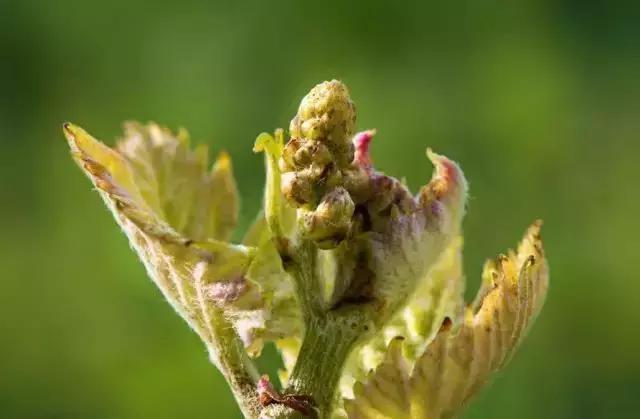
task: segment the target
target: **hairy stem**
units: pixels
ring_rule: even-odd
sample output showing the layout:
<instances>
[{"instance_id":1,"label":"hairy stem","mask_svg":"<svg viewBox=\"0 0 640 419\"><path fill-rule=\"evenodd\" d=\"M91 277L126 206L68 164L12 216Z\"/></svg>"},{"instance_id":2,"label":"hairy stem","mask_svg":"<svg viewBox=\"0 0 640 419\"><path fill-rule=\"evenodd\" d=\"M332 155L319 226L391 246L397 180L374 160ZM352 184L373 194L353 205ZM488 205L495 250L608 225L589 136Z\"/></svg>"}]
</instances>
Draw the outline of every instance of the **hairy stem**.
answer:
<instances>
[{"instance_id":1,"label":"hairy stem","mask_svg":"<svg viewBox=\"0 0 640 419\"><path fill-rule=\"evenodd\" d=\"M248 357L241 342L231 324L221 315L215 317L212 321L216 338L207 345L212 363L222 372L245 418L257 418L259 414L259 404L257 398L256 383L259 376L254 364Z\"/></svg>"},{"instance_id":2,"label":"hairy stem","mask_svg":"<svg viewBox=\"0 0 640 419\"><path fill-rule=\"evenodd\" d=\"M292 276L301 307L304 321L307 329L313 326L313 323L318 319L324 317L324 305L322 287L321 282L316 270L317 259L316 248L310 241L304 240L294 249L294 261L287 267Z\"/></svg>"},{"instance_id":3,"label":"hairy stem","mask_svg":"<svg viewBox=\"0 0 640 419\"><path fill-rule=\"evenodd\" d=\"M337 309L330 309L322 291L322 278L318 277L317 260L317 248L311 241L303 240L290 252L291 260L287 267L293 279L303 315L305 326L305 336L285 394L310 397L313 401L314 409L320 418L328 417L331 413L338 384L344 364L355 343L368 329L369 309L364 305L356 305L348 304ZM270 406L262 412L263 417L291 418L300 417L300 413L281 405Z\"/></svg>"},{"instance_id":4,"label":"hairy stem","mask_svg":"<svg viewBox=\"0 0 640 419\"><path fill-rule=\"evenodd\" d=\"M321 418L328 417L332 409L337 387L345 361L354 345L363 332L364 323L363 316L347 314L330 315L323 319L319 319L307 329L298 359L289 382L288 393L311 396Z\"/></svg>"}]
</instances>

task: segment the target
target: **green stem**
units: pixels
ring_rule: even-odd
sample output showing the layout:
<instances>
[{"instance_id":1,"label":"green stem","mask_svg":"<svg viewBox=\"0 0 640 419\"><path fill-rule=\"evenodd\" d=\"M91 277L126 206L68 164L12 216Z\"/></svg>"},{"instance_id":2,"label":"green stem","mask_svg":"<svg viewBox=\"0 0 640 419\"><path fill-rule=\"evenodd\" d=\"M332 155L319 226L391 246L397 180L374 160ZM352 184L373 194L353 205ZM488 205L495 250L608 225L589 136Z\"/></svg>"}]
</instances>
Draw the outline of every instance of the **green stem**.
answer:
<instances>
[{"instance_id":1,"label":"green stem","mask_svg":"<svg viewBox=\"0 0 640 419\"><path fill-rule=\"evenodd\" d=\"M286 393L311 396L321 418L328 417L332 410L334 399L345 361L355 343L362 334L364 325L361 316L339 315L341 316L329 316L325 319L317 321L308 328L295 366Z\"/></svg>"},{"instance_id":2,"label":"green stem","mask_svg":"<svg viewBox=\"0 0 640 419\"><path fill-rule=\"evenodd\" d=\"M212 323L216 337L213 342L209 342L208 347L211 360L223 374L245 418L258 418L260 407L257 398L256 384L259 375L254 365L248 357L241 342L230 323L221 315L212 319Z\"/></svg>"},{"instance_id":3,"label":"green stem","mask_svg":"<svg viewBox=\"0 0 640 419\"><path fill-rule=\"evenodd\" d=\"M324 418L330 415L344 364L358 338L365 333L370 312L362 306L347 306L331 311L325 302L321 278L318 277L317 262L317 249L311 241L303 240L291 251L292 259L287 268L293 279L301 308L305 325L305 336L287 387L285 394L311 397L319 417ZM300 413L281 405L277 407L269 407L263 413L265 417L289 418L300 417Z\"/></svg>"},{"instance_id":4,"label":"green stem","mask_svg":"<svg viewBox=\"0 0 640 419\"><path fill-rule=\"evenodd\" d=\"M304 322L308 329L314 321L325 316L325 306L323 298L324 294L322 288L321 282L317 274L317 250L311 241L303 240L295 249L293 253L294 261L289 265L288 269L292 276L301 307Z\"/></svg>"}]
</instances>

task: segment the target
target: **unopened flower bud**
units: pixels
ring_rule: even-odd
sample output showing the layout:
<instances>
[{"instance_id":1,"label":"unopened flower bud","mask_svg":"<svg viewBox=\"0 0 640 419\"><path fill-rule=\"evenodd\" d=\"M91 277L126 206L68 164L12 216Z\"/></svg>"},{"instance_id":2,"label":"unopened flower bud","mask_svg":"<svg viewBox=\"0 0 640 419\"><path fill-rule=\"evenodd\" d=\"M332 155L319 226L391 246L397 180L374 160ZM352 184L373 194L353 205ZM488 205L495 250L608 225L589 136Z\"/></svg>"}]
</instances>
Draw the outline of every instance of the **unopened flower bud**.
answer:
<instances>
[{"instance_id":1,"label":"unopened flower bud","mask_svg":"<svg viewBox=\"0 0 640 419\"><path fill-rule=\"evenodd\" d=\"M333 159L330 151L323 143L305 139L291 138L287 143L284 148L280 163L280 169L284 172L298 170L302 169L306 167L313 166L323 169Z\"/></svg>"},{"instance_id":2,"label":"unopened flower bud","mask_svg":"<svg viewBox=\"0 0 640 419\"><path fill-rule=\"evenodd\" d=\"M292 205L297 206L301 206L309 203L314 200L314 194L311 180L302 172L287 172L282 174L281 190L283 194Z\"/></svg>"},{"instance_id":3,"label":"unopened flower bud","mask_svg":"<svg viewBox=\"0 0 640 419\"><path fill-rule=\"evenodd\" d=\"M394 181L391 177L383 175L376 175L372 180L373 195L371 201L367 204L370 211L374 213L382 212L393 203L394 195L393 191L394 187Z\"/></svg>"},{"instance_id":4,"label":"unopened flower bud","mask_svg":"<svg viewBox=\"0 0 640 419\"><path fill-rule=\"evenodd\" d=\"M392 177L381 174L376 174L372 180L372 198L368 205L371 213L386 214L392 205L396 205L402 212L407 212L411 210L415 207L415 202L413 197L407 187L400 181Z\"/></svg>"},{"instance_id":5,"label":"unopened flower bud","mask_svg":"<svg viewBox=\"0 0 640 419\"><path fill-rule=\"evenodd\" d=\"M371 183L371 176L367 171L359 167L357 167L350 169L346 169L342 171L343 180L342 181L343 186L348 190L353 200L357 203L362 203L369 200L372 196Z\"/></svg>"},{"instance_id":6,"label":"unopened flower bud","mask_svg":"<svg viewBox=\"0 0 640 419\"><path fill-rule=\"evenodd\" d=\"M333 80L316 85L302 100L296 116L291 122L290 127L291 137L317 141L325 143L333 155L333 159L340 166L346 166L352 162L354 150L351 140L355 126L356 113L354 104L351 100L346 86L337 80Z\"/></svg>"},{"instance_id":7,"label":"unopened flower bud","mask_svg":"<svg viewBox=\"0 0 640 419\"><path fill-rule=\"evenodd\" d=\"M279 167L282 172L292 171L296 169L296 164L294 158L296 153L304 142L302 139L295 138L291 138L286 144L283 150L282 155L279 161Z\"/></svg>"},{"instance_id":8,"label":"unopened flower bud","mask_svg":"<svg viewBox=\"0 0 640 419\"><path fill-rule=\"evenodd\" d=\"M332 158L330 151L323 143L315 141L307 141L295 152L293 159L295 163L298 167L302 167L314 164L319 166L323 166L331 162Z\"/></svg>"},{"instance_id":9,"label":"unopened flower bud","mask_svg":"<svg viewBox=\"0 0 640 419\"><path fill-rule=\"evenodd\" d=\"M343 239L349 230L355 209L355 205L348 192L343 187L338 187L325 195L320 203L314 211L310 211L305 214L302 220L302 228L305 236L315 241L322 248L329 248L334 246Z\"/></svg>"}]
</instances>

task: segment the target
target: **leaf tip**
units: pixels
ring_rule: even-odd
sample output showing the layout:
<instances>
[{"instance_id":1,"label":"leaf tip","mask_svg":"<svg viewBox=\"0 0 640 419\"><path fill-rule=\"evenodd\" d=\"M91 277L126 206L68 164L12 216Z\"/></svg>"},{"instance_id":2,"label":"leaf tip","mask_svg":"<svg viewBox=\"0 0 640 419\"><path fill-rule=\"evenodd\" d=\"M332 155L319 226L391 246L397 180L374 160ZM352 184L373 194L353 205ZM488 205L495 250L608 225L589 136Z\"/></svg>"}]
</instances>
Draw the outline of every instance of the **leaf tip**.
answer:
<instances>
[{"instance_id":1,"label":"leaf tip","mask_svg":"<svg viewBox=\"0 0 640 419\"><path fill-rule=\"evenodd\" d=\"M230 155L227 151L223 150L218 154L215 165L218 169L228 170L231 168L231 159Z\"/></svg>"},{"instance_id":2,"label":"leaf tip","mask_svg":"<svg viewBox=\"0 0 640 419\"><path fill-rule=\"evenodd\" d=\"M80 128L70 122L67 121L62 124L62 129L67 141L71 143L76 141L76 136L77 138L78 131Z\"/></svg>"},{"instance_id":3,"label":"leaf tip","mask_svg":"<svg viewBox=\"0 0 640 419\"><path fill-rule=\"evenodd\" d=\"M259 134L255 141L253 149L253 153L257 153L265 151L268 147L269 143L273 142L274 141L273 137L269 134L265 132Z\"/></svg>"}]
</instances>

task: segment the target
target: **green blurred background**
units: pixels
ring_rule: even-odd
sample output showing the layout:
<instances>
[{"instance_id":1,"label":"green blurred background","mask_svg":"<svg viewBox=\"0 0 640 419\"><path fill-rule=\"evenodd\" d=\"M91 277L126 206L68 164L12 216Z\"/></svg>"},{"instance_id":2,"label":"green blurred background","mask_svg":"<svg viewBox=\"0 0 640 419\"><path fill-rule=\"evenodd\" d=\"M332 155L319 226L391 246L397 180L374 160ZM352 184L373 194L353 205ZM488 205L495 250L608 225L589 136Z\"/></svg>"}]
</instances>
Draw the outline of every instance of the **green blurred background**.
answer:
<instances>
[{"instance_id":1,"label":"green blurred background","mask_svg":"<svg viewBox=\"0 0 640 419\"><path fill-rule=\"evenodd\" d=\"M423 3L420 7L392 1L238 2L112 0L108 1L0 1L0 273L0 418L92 418L103 419L236 418L240 416L220 374L209 364L202 345L162 299L87 180L70 160L60 124L69 119L110 143L119 135L121 120L154 120L172 127L187 126L195 139L231 152L243 200L242 229L260 204L263 180L262 157L250 152L256 133L287 125L302 95L318 81L337 77L348 83L359 110L359 128L379 128L373 151L377 166L392 175L406 176L413 189L428 180L432 168L424 156L426 145L460 162L470 180L472 196L465 224L468 297L474 296L483 260L513 246L531 220L542 217L552 282L545 310L512 363L472 405L464 418L594 418L637 417L640 404L640 278L638 265L640 152L640 19L637 4L581 1ZM276 368L272 352L261 363L269 372Z\"/></svg>"}]
</instances>

